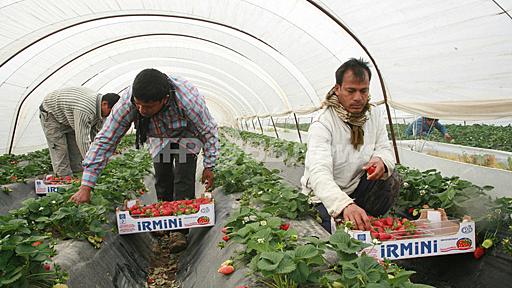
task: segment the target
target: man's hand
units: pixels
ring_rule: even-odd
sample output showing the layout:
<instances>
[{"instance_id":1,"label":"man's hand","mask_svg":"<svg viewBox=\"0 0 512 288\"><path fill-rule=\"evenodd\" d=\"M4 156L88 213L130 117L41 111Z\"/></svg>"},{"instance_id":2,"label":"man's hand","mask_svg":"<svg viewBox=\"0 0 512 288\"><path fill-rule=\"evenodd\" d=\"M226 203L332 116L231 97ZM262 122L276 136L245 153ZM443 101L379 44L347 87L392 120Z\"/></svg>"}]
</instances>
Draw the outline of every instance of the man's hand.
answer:
<instances>
[{"instance_id":1,"label":"man's hand","mask_svg":"<svg viewBox=\"0 0 512 288\"><path fill-rule=\"evenodd\" d=\"M344 208L341 214L342 215L344 220L346 221L350 221L354 224L354 228L360 230L370 230L371 226L370 221L364 209L363 209L353 202L352 204L350 204Z\"/></svg>"},{"instance_id":2,"label":"man's hand","mask_svg":"<svg viewBox=\"0 0 512 288\"><path fill-rule=\"evenodd\" d=\"M214 175L212 170L210 169L212 168L204 168L202 175L201 182L201 183L205 184L205 191L211 191L214 187L213 188L214 182Z\"/></svg>"},{"instance_id":3,"label":"man's hand","mask_svg":"<svg viewBox=\"0 0 512 288\"><path fill-rule=\"evenodd\" d=\"M91 198L91 187L85 186L81 185L83 186L80 186L79 191L72 195L69 200L79 205L83 203L89 202Z\"/></svg>"},{"instance_id":4,"label":"man's hand","mask_svg":"<svg viewBox=\"0 0 512 288\"><path fill-rule=\"evenodd\" d=\"M451 142L453 140L452 136L447 133L444 134L444 138L447 142Z\"/></svg>"},{"instance_id":5,"label":"man's hand","mask_svg":"<svg viewBox=\"0 0 512 288\"><path fill-rule=\"evenodd\" d=\"M362 169L367 171L367 179L370 180L378 180L385 176L385 167L384 163L380 157L372 157L368 163L362 167Z\"/></svg>"}]
</instances>

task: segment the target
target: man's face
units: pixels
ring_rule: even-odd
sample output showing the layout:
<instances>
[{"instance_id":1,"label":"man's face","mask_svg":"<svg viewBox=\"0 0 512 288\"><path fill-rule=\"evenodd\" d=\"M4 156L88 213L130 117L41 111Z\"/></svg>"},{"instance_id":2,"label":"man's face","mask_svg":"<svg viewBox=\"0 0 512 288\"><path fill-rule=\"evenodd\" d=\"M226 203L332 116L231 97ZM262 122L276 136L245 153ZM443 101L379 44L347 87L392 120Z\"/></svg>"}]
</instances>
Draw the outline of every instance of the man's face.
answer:
<instances>
[{"instance_id":1,"label":"man's face","mask_svg":"<svg viewBox=\"0 0 512 288\"><path fill-rule=\"evenodd\" d=\"M360 113L363 111L366 104L368 100L369 92L369 79L368 74L365 70L365 81L359 81L355 76L351 70L347 70L344 75L342 84L335 84L335 92L341 105L350 113Z\"/></svg>"},{"instance_id":2,"label":"man's face","mask_svg":"<svg viewBox=\"0 0 512 288\"><path fill-rule=\"evenodd\" d=\"M108 117L112 109L112 107L109 107L108 102L106 101L102 101L101 104L101 108L102 118L104 118Z\"/></svg>"},{"instance_id":3,"label":"man's face","mask_svg":"<svg viewBox=\"0 0 512 288\"><path fill-rule=\"evenodd\" d=\"M426 119L426 122L428 126L431 126L436 122L432 119Z\"/></svg>"},{"instance_id":4,"label":"man's face","mask_svg":"<svg viewBox=\"0 0 512 288\"><path fill-rule=\"evenodd\" d=\"M143 117L151 117L156 114L162 109L166 102L166 100L170 97L168 96L163 99L159 101L155 101L145 102L140 101L136 98L134 98L134 103L136 107L136 108Z\"/></svg>"}]
</instances>

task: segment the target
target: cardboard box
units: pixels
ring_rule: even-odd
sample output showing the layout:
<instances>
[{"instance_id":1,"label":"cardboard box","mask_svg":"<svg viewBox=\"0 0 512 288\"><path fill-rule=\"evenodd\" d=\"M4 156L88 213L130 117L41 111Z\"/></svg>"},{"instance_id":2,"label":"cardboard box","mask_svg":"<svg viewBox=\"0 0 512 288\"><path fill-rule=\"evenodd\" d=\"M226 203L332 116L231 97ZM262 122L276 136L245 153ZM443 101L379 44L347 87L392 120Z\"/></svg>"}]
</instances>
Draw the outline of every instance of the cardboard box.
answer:
<instances>
[{"instance_id":1,"label":"cardboard box","mask_svg":"<svg viewBox=\"0 0 512 288\"><path fill-rule=\"evenodd\" d=\"M124 211L116 210L116 216L119 234L127 234L147 232L162 231L192 228L214 226L215 224L215 219L214 202L200 205L199 213L186 215L172 216L148 217L132 217L128 211Z\"/></svg>"},{"instance_id":2,"label":"cardboard box","mask_svg":"<svg viewBox=\"0 0 512 288\"><path fill-rule=\"evenodd\" d=\"M352 237L361 241L372 244L373 245L360 251L379 259L389 259L391 260L444 255L473 252L476 246L475 239L475 222L467 218L461 221L455 220L448 220L445 215L440 217L434 214L434 217L423 217L414 222L425 228L421 230L425 233L419 238L383 241L378 244L373 244L371 235L369 231L365 231L353 230L348 232Z\"/></svg>"},{"instance_id":3,"label":"cardboard box","mask_svg":"<svg viewBox=\"0 0 512 288\"><path fill-rule=\"evenodd\" d=\"M72 185L70 184L53 184L47 183L43 180L36 179L35 182L35 191L37 195L46 195L47 193L54 192L58 192L60 188L61 189L65 189L70 187Z\"/></svg>"}]
</instances>

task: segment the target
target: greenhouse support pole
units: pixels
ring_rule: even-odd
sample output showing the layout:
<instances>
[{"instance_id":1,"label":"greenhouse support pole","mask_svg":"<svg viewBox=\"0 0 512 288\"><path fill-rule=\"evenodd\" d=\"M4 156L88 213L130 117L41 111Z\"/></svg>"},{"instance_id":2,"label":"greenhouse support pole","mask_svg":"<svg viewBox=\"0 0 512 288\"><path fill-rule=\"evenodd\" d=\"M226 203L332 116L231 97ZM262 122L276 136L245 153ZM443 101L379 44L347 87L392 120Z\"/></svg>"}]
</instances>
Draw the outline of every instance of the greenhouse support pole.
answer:
<instances>
[{"instance_id":1,"label":"greenhouse support pole","mask_svg":"<svg viewBox=\"0 0 512 288\"><path fill-rule=\"evenodd\" d=\"M279 137L275 123L272 116L270 116L270 118L272 122L276 136L277 139L279 139Z\"/></svg>"},{"instance_id":2,"label":"greenhouse support pole","mask_svg":"<svg viewBox=\"0 0 512 288\"><path fill-rule=\"evenodd\" d=\"M262 136L264 134L261 122L259 117L257 117L257 120L259 124Z\"/></svg>"},{"instance_id":3,"label":"greenhouse support pole","mask_svg":"<svg viewBox=\"0 0 512 288\"><path fill-rule=\"evenodd\" d=\"M256 127L254 121L254 119L251 119L252 124L254 131L256 131Z\"/></svg>"},{"instance_id":4,"label":"greenhouse support pole","mask_svg":"<svg viewBox=\"0 0 512 288\"><path fill-rule=\"evenodd\" d=\"M245 122L247 131L251 130L249 128L249 126L246 119Z\"/></svg>"},{"instance_id":5,"label":"greenhouse support pole","mask_svg":"<svg viewBox=\"0 0 512 288\"><path fill-rule=\"evenodd\" d=\"M391 115L388 103L387 94L385 86L381 72L377 63L373 57L372 53L371 53L357 36L342 22L333 14L314 0L307 0L310 4L314 6L336 23L347 33L352 37L366 53L370 59L377 72L381 86L387 113L390 125L390 130L392 138L393 146L395 154L396 162L400 163L398 151L393 127L392 122Z\"/></svg>"},{"instance_id":6,"label":"greenhouse support pole","mask_svg":"<svg viewBox=\"0 0 512 288\"><path fill-rule=\"evenodd\" d=\"M295 121L297 131L299 138L299 140L301 144L303 143L302 140L301 134L300 132L298 120L296 116L296 113L293 113Z\"/></svg>"},{"instance_id":7,"label":"greenhouse support pole","mask_svg":"<svg viewBox=\"0 0 512 288\"><path fill-rule=\"evenodd\" d=\"M384 102L386 109L388 119L390 127L390 131L393 145L394 151L395 153L396 163L400 164L400 162L398 150L396 142L396 139L393 126L390 110L387 100L387 96L385 92L384 95ZM383 85L383 83L380 84Z\"/></svg>"}]
</instances>

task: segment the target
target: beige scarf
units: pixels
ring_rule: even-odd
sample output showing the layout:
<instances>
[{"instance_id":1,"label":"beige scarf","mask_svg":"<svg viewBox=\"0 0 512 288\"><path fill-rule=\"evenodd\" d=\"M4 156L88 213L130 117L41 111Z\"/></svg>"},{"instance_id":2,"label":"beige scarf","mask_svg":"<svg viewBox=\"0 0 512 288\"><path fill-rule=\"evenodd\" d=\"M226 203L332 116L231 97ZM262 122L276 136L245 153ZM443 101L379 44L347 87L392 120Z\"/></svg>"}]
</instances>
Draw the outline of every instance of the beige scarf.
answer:
<instances>
[{"instance_id":1,"label":"beige scarf","mask_svg":"<svg viewBox=\"0 0 512 288\"><path fill-rule=\"evenodd\" d=\"M366 112L370 110L369 98L362 112L360 113L351 113L346 110L341 104L335 92L334 86L327 94L325 99L322 103L322 107L331 107L336 113L340 119L348 124L351 129L351 143L356 151L359 146L364 144L364 131L362 127L368 118L367 117Z\"/></svg>"}]
</instances>

